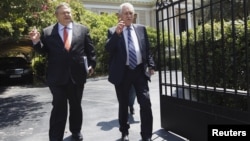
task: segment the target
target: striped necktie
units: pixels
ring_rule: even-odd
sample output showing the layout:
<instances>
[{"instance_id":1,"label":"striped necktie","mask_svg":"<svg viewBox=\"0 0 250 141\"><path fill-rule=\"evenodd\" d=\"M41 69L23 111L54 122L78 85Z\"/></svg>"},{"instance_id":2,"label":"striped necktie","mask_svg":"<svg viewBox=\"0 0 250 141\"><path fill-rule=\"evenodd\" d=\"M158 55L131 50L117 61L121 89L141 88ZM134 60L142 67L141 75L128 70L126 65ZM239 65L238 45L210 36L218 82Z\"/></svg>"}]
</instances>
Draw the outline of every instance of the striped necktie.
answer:
<instances>
[{"instance_id":1,"label":"striped necktie","mask_svg":"<svg viewBox=\"0 0 250 141\"><path fill-rule=\"evenodd\" d=\"M132 29L129 27L127 27L128 35L128 45L129 59L129 66L131 69L135 69L137 65L137 60L135 48L133 40L131 34L130 30Z\"/></svg>"}]
</instances>

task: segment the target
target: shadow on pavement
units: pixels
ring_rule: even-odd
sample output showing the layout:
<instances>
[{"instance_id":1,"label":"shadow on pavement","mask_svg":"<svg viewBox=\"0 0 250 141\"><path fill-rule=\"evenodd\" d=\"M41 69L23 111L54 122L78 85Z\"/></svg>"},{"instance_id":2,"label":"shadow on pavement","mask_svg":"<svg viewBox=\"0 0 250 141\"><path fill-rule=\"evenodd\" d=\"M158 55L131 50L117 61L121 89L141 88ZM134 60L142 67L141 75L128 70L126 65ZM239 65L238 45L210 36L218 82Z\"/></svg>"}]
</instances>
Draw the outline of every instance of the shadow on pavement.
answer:
<instances>
[{"instance_id":1,"label":"shadow on pavement","mask_svg":"<svg viewBox=\"0 0 250 141\"><path fill-rule=\"evenodd\" d=\"M98 122L97 125L98 126L102 127L101 128L101 130L106 131L112 130L114 128L119 128L119 124L118 119L114 119L116 120L106 121ZM130 124L136 124L141 122L139 121L135 121L133 116L129 114L129 120L128 120Z\"/></svg>"},{"instance_id":2,"label":"shadow on pavement","mask_svg":"<svg viewBox=\"0 0 250 141\"><path fill-rule=\"evenodd\" d=\"M116 120L106 121L98 122L97 125L98 126L102 127L101 128L101 130L106 131L112 130L113 128L118 127L119 127L118 119L114 119Z\"/></svg>"},{"instance_id":3,"label":"shadow on pavement","mask_svg":"<svg viewBox=\"0 0 250 141\"><path fill-rule=\"evenodd\" d=\"M185 139L183 139L177 136L177 135L165 130L166 129L160 129L156 131L153 133L152 141L160 139L162 141L188 141Z\"/></svg>"},{"instance_id":4,"label":"shadow on pavement","mask_svg":"<svg viewBox=\"0 0 250 141\"><path fill-rule=\"evenodd\" d=\"M43 117L44 113L43 112L39 113L34 113L34 111L37 111L42 108L43 103L35 102L34 97L36 96L28 95L21 95L12 97L4 98L0 98L0 129L3 128L14 125L16 126L20 124L23 120L38 120ZM29 114L33 113L32 114L32 115Z\"/></svg>"}]
</instances>

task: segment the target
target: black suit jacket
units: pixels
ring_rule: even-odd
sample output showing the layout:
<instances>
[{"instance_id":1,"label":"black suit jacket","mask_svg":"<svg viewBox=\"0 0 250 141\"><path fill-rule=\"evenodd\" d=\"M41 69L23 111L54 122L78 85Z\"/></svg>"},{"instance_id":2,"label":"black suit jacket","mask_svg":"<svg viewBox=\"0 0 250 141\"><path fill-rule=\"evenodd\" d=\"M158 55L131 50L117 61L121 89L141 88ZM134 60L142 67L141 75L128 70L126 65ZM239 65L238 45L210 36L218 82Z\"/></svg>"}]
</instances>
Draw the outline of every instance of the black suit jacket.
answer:
<instances>
[{"instance_id":1,"label":"black suit jacket","mask_svg":"<svg viewBox=\"0 0 250 141\"><path fill-rule=\"evenodd\" d=\"M109 52L110 57L109 62L109 81L115 85L119 85L121 82L124 76L124 72L126 67L127 54L125 40L122 32L119 36L115 31L116 27L113 27L108 30L108 39L106 43L105 49ZM155 64L153 60L153 58L150 52L150 44L148 38L148 37L145 26L137 24L133 24L133 26L137 36L142 57L142 64L143 62L145 76L150 80L150 76L147 70L148 67L155 68Z\"/></svg>"},{"instance_id":2,"label":"black suit jacket","mask_svg":"<svg viewBox=\"0 0 250 141\"><path fill-rule=\"evenodd\" d=\"M62 85L67 83L70 79L76 84L83 85L86 81L87 74L84 65L83 56L87 56L88 60L88 65L95 68L96 64L96 57L92 40L91 39L88 28L82 25L73 22L72 31L72 38L71 47L69 52L64 48L64 44L59 34L58 29L58 23L45 28L42 31L41 37L41 41L35 45L34 44L34 49L39 52L47 54L48 60L47 77L47 81L48 85Z\"/></svg>"}]
</instances>

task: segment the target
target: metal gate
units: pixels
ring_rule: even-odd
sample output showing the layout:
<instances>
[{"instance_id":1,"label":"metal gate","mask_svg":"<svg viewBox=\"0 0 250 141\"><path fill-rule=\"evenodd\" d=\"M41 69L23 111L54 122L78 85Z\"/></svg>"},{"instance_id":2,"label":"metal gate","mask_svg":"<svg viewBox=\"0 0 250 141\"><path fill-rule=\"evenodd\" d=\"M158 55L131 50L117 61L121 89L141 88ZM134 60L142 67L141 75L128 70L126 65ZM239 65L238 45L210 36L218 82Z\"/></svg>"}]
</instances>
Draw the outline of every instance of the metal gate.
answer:
<instances>
[{"instance_id":1,"label":"metal gate","mask_svg":"<svg viewBox=\"0 0 250 141\"><path fill-rule=\"evenodd\" d=\"M249 16L250 4L249 0L157 0L156 5L157 46L158 49L157 62L159 73L160 102L161 110L161 124L163 128L181 135L193 141L207 141L209 134L208 129L209 125L241 125L250 124L250 106L249 90L250 78L250 52L249 48L250 42L250 23Z\"/></svg>"}]
</instances>

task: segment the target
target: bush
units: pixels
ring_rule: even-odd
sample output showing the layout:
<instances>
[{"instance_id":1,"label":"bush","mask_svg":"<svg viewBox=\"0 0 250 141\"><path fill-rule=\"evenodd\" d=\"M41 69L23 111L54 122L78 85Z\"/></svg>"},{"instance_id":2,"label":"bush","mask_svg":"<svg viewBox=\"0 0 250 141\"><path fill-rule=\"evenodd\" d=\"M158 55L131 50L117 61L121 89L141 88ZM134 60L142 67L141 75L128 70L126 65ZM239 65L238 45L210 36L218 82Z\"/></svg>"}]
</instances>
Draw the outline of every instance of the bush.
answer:
<instances>
[{"instance_id":1,"label":"bush","mask_svg":"<svg viewBox=\"0 0 250 141\"><path fill-rule=\"evenodd\" d=\"M243 90L247 90L248 87L246 82L250 81L249 80L250 68L247 66L250 66L250 55L246 55L249 53L248 45L249 47L250 39L249 37L250 29L246 31L245 30L246 25L241 20L233 22L214 22L211 26L211 24L200 25L197 29L191 30L183 34L183 39L187 39L183 41L184 45L181 56L183 60L183 74L187 83L191 84L208 86L225 88ZM250 27L250 21L247 22L247 27ZM233 30L232 27L236 27Z\"/></svg>"},{"instance_id":2,"label":"bush","mask_svg":"<svg viewBox=\"0 0 250 141\"><path fill-rule=\"evenodd\" d=\"M46 79L46 75L47 63L46 57L45 57L41 55L38 56L32 59L32 65L34 72L35 76L40 79L44 81Z\"/></svg>"}]
</instances>

